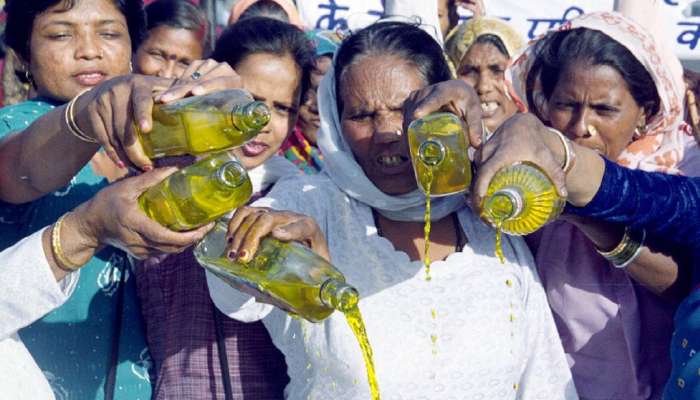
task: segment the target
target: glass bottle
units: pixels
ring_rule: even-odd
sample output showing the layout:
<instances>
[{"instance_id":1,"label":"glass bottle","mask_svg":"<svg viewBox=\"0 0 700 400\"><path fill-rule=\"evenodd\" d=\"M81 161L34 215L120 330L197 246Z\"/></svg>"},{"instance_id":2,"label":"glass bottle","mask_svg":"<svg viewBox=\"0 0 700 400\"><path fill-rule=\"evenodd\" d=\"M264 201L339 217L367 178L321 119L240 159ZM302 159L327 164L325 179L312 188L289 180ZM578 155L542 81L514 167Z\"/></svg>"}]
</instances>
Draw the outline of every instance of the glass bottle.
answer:
<instances>
[{"instance_id":1,"label":"glass bottle","mask_svg":"<svg viewBox=\"0 0 700 400\"><path fill-rule=\"evenodd\" d=\"M194 253L196 258L201 265L235 288L252 295L289 313L306 319L312 322L319 322L326 318L335 310L345 312L355 308L359 300L359 295L356 289L346 283L343 274L332 265L303 245L296 242L282 242L267 236L261 241L258 250L252 259L245 263L227 258L225 253L226 243L227 221L221 220L195 248Z\"/></svg>"},{"instance_id":2,"label":"glass bottle","mask_svg":"<svg viewBox=\"0 0 700 400\"><path fill-rule=\"evenodd\" d=\"M433 113L423 118L412 121L408 129L408 138L411 157L417 181L422 191L432 196L442 196L466 191L471 183L472 176L471 165L468 155L468 145L465 135L462 121L455 115L451 113Z\"/></svg>"},{"instance_id":3,"label":"glass bottle","mask_svg":"<svg viewBox=\"0 0 700 400\"><path fill-rule=\"evenodd\" d=\"M531 163L518 163L502 169L496 173L489 184L486 197L483 201L482 216L495 227L500 227L503 232L513 235L524 235L532 233L559 216L565 206L565 199L560 197L553 183L539 167Z\"/></svg>"},{"instance_id":4,"label":"glass bottle","mask_svg":"<svg viewBox=\"0 0 700 400\"><path fill-rule=\"evenodd\" d=\"M246 171L233 155L226 152L220 152L212 155L172 174L158 184L150 188L139 197L139 204L141 208L149 217L172 230L179 231L191 230L215 220L230 211L246 203L252 195L252 184Z\"/></svg>"},{"instance_id":5,"label":"glass bottle","mask_svg":"<svg viewBox=\"0 0 700 400\"><path fill-rule=\"evenodd\" d=\"M147 156L151 159L185 154L196 155L223 150L239 146L256 136L269 121L271 116L269 108L262 102L254 100L249 93L238 89L230 89L199 96L190 97L166 104L155 104L153 110L153 128L149 133L143 133L137 128L138 137Z\"/></svg>"}]
</instances>

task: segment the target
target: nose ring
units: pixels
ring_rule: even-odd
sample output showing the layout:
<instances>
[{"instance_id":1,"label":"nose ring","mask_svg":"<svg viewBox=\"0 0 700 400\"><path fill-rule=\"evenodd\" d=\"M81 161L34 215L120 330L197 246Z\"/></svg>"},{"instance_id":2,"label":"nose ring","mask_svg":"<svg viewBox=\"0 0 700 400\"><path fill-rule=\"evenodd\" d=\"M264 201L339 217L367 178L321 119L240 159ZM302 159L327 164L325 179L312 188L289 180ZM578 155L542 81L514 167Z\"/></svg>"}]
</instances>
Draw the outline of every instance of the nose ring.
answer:
<instances>
[{"instance_id":1,"label":"nose ring","mask_svg":"<svg viewBox=\"0 0 700 400\"><path fill-rule=\"evenodd\" d=\"M588 125L587 130L590 136L595 137L599 135L599 134L596 128L592 125Z\"/></svg>"},{"instance_id":2,"label":"nose ring","mask_svg":"<svg viewBox=\"0 0 700 400\"><path fill-rule=\"evenodd\" d=\"M402 131L401 129L397 129L395 132L397 136L401 136L402 135Z\"/></svg>"}]
</instances>

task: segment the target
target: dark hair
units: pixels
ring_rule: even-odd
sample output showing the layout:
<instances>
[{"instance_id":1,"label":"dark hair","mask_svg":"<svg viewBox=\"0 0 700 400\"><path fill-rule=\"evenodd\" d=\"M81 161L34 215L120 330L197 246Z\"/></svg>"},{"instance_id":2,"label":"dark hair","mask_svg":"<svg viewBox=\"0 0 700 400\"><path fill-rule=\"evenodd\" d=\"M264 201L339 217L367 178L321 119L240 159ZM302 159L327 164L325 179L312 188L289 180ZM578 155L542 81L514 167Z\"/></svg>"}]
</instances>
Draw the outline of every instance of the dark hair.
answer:
<instances>
[{"instance_id":1,"label":"dark hair","mask_svg":"<svg viewBox=\"0 0 700 400\"><path fill-rule=\"evenodd\" d=\"M654 115L659 111L660 99L653 79L644 67L628 49L602 32L585 28L579 28L571 30L550 33L535 46L535 60L526 80L526 90L529 104L534 104L532 94L539 76L544 97L549 100L560 78L561 73L569 66L577 62L588 63L593 66L600 65L607 65L618 71L626 83L628 89L638 105L644 108L649 116Z\"/></svg>"},{"instance_id":2,"label":"dark hair","mask_svg":"<svg viewBox=\"0 0 700 400\"><path fill-rule=\"evenodd\" d=\"M452 79L451 72L441 47L431 36L416 25L402 22L380 22L371 25L353 34L344 40L336 55L335 63L337 103L340 111L342 111L342 98L340 92L340 84L344 71L350 66L365 56L380 55L394 55L415 65L422 77L428 85Z\"/></svg>"},{"instance_id":3,"label":"dark hair","mask_svg":"<svg viewBox=\"0 0 700 400\"><path fill-rule=\"evenodd\" d=\"M238 21L248 18L257 17L265 17L274 19L285 22L289 22L289 16L285 10L278 4L272 0L259 0L247 8L240 16Z\"/></svg>"},{"instance_id":4,"label":"dark hair","mask_svg":"<svg viewBox=\"0 0 700 400\"><path fill-rule=\"evenodd\" d=\"M34 21L37 16L64 0L7 0L4 10L6 14L6 25L3 37L5 44L11 48L26 61L29 60L30 50L29 48ZM142 0L111 0L124 16L126 20L133 51L137 48L143 37L145 22ZM77 0L65 0L65 11L73 8Z\"/></svg>"},{"instance_id":5,"label":"dark hair","mask_svg":"<svg viewBox=\"0 0 700 400\"><path fill-rule=\"evenodd\" d=\"M214 60L230 64L233 68L246 57L253 54L266 53L281 56L290 55L302 72L301 87L301 93L304 93L309 86L310 74L314 64L314 52L304 33L298 28L290 24L269 18L261 17L254 17L240 20L226 29L217 41L214 51L211 56Z\"/></svg>"},{"instance_id":6,"label":"dark hair","mask_svg":"<svg viewBox=\"0 0 700 400\"><path fill-rule=\"evenodd\" d=\"M195 32L200 40L203 49L209 50L211 40L208 27L209 27L206 17L200 9L188 0L156 0L148 5L145 9L146 19L146 28L148 32L160 26L165 26L179 29L183 29Z\"/></svg>"},{"instance_id":7,"label":"dark hair","mask_svg":"<svg viewBox=\"0 0 700 400\"><path fill-rule=\"evenodd\" d=\"M493 46L503 55L508 58L511 57L505 45L501 39L497 36L493 34L484 34L477 37L477 38L472 45L477 44L488 44Z\"/></svg>"}]
</instances>

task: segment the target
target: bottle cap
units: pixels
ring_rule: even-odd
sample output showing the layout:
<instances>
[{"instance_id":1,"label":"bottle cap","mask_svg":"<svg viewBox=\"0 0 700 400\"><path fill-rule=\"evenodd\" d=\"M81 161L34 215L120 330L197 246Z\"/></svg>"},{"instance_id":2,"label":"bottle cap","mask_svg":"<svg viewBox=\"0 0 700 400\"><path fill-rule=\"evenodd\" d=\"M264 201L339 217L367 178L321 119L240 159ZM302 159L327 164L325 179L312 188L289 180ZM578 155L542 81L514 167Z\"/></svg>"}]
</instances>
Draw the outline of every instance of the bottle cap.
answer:
<instances>
[{"instance_id":1,"label":"bottle cap","mask_svg":"<svg viewBox=\"0 0 700 400\"><path fill-rule=\"evenodd\" d=\"M219 167L216 173L216 180L229 187L234 188L242 185L248 178L247 172L243 166L237 161L228 161Z\"/></svg>"},{"instance_id":2,"label":"bottle cap","mask_svg":"<svg viewBox=\"0 0 700 400\"><path fill-rule=\"evenodd\" d=\"M436 166L445 158L446 154L446 150L444 145L439 141L430 139L421 143L418 149L418 156L421 161L425 164L429 166Z\"/></svg>"}]
</instances>

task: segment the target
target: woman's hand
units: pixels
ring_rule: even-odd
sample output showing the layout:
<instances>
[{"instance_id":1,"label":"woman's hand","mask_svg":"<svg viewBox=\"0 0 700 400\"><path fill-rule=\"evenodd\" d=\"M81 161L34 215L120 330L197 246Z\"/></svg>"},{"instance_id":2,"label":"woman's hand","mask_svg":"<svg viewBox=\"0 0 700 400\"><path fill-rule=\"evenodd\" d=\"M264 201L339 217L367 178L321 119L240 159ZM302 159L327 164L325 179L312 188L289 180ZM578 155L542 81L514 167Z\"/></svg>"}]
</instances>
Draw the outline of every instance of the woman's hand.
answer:
<instances>
[{"instance_id":1,"label":"woman's hand","mask_svg":"<svg viewBox=\"0 0 700 400\"><path fill-rule=\"evenodd\" d=\"M321 257L330 260L328 247L324 236L316 222L311 217L291 212L274 210L266 208L243 207L236 210L235 214L229 223L227 236L229 244L226 250L230 258L246 262L252 259L258 248L261 239L268 235L282 241L297 241L305 244Z\"/></svg>"},{"instance_id":2,"label":"woman's hand","mask_svg":"<svg viewBox=\"0 0 700 400\"><path fill-rule=\"evenodd\" d=\"M561 196L567 197L566 179L561 167L565 156L565 150L560 140L541 121L531 114L517 114L504 122L479 150L476 157L476 175L472 185L471 197L475 209L479 209L492 177L501 169L517 162L529 161L539 166L552 180Z\"/></svg>"},{"instance_id":3,"label":"woman's hand","mask_svg":"<svg viewBox=\"0 0 700 400\"><path fill-rule=\"evenodd\" d=\"M241 78L231 67L228 63L224 62L221 63L211 59L197 60L190 64L177 78L173 83L172 87L154 97L156 101L165 103L173 101L177 99L191 95L197 96L216 91L228 89L241 88L242 84Z\"/></svg>"},{"instance_id":4,"label":"woman's hand","mask_svg":"<svg viewBox=\"0 0 700 400\"><path fill-rule=\"evenodd\" d=\"M133 177L124 179L98 192L96 196L79 207L66 218L70 217L78 228L78 239L87 247L99 248L108 245L122 249L139 260L164 253L179 253L200 240L213 227L213 223L188 232L173 232L151 219L139 208L138 197L150 187L155 185L177 170L176 168L161 168Z\"/></svg>"},{"instance_id":5,"label":"woman's hand","mask_svg":"<svg viewBox=\"0 0 700 400\"><path fill-rule=\"evenodd\" d=\"M410 94L403 107L404 123L404 132L413 120L424 117L429 114L440 111L452 112L463 120L467 129L467 136L472 147L478 148L482 143L482 130L481 107L479 98L472 87L460 80L451 80L431 85Z\"/></svg>"},{"instance_id":6,"label":"woman's hand","mask_svg":"<svg viewBox=\"0 0 700 400\"><path fill-rule=\"evenodd\" d=\"M125 167L129 163L141 170L149 170L153 168L152 162L146 155L137 138L136 126L144 133L148 133L152 128L152 111L154 103L154 94L161 93L158 97L159 101L170 102L191 95L200 95L231 88L241 87L240 77L226 64L221 64L206 60L194 64L190 68L200 67L202 71L189 69L185 72L189 78L176 80L140 75L130 75L114 78L81 95L74 105L75 121L81 130L99 142L111 160L121 167ZM194 70L198 72L197 79L193 79Z\"/></svg>"}]
</instances>

